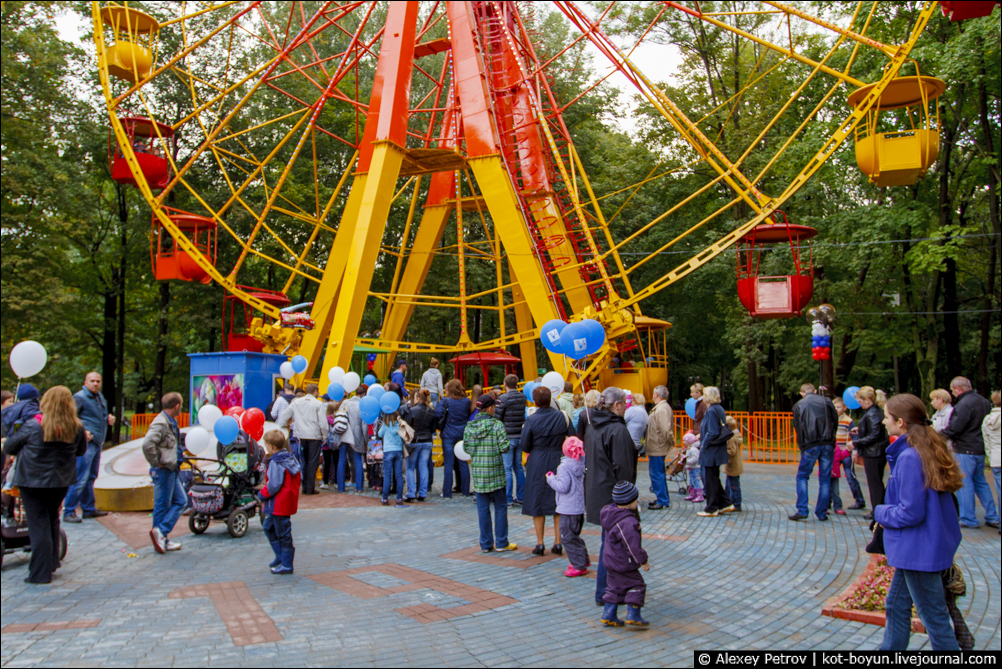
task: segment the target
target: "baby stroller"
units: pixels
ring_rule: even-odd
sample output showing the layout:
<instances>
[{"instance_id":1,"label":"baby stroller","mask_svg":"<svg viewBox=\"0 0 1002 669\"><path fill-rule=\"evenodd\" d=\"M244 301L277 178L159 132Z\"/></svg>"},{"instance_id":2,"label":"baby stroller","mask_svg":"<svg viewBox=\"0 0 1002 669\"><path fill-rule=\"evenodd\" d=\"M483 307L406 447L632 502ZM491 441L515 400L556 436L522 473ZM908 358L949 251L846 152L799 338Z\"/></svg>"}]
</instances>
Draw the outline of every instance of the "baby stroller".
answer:
<instances>
[{"instance_id":1,"label":"baby stroller","mask_svg":"<svg viewBox=\"0 0 1002 669\"><path fill-rule=\"evenodd\" d=\"M250 517L258 513L263 524L263 510L256 493L264 472L264 451L258 444L242 432L233 444L217 446L217 460L197 458L191 460L218 463L219 469L213 472L204 472L196 467L196 478L189 491L189 497L192 509L189 519L189 529L194 535L203 534L208 528L212 520L225 520L229 534L235 538L243 537L248 530Z\"/></svg>"},{"instance_id":2,"label":"baby stroller","mask_svg":"<svg viewBox=\"0 0 1002 669\"><path fill-rule=\"evenodd\" d=\"M26 515L16 488L8 489L5 484L2 496L2 517L0 517L0 566L2 566L3 560L7 554L31 552ZM59 556L60 560L65 558L67 550L67 537L64 531L59 529ZM4 465L1 479L6 482L9 473L14 467L14 458L4 456Z\"/></svg>"},{"instance_id":3,"label":"baby stroller","mask_svg":"<svg viewBox=\"0 0 1002 669\"><path fill-rule=\"evenodd\" d=\"M683 449L677 456L666 464L666 479L669 484L678 484L678 491L680 495L688 495L689 490L686 463L685 451Z\"/></svg>"}]
</instances>

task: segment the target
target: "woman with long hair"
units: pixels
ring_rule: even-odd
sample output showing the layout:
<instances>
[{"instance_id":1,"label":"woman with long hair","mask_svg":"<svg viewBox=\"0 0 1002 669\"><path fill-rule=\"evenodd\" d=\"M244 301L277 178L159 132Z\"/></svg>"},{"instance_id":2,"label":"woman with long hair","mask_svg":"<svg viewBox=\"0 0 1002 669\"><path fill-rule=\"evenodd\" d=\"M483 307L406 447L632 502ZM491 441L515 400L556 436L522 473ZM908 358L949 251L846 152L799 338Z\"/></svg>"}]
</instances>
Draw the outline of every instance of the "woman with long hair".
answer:
<instances>
[{"instance_id":1,"label":"woman with long hair","mask_svg":"<svg viewBox=\"0 0 1002 669\"><path fill-rule=\"evenodd\" d=\"M416 402L410 409L405 419L415 432L410 448L406 474L408 497L408 502L418 501L424 502L430 488L430 478L429 471L433 471L433 465L430 460L432 454L434 433L438 427L438 421L431 398L431 393L426 388L413 393Z\"/></svg>"},{"instance_id":2,"label":"woman with long hair","mask_svg":"<svg viewBox=\"0 0 1002 669\"><path fill-rule=\"evenodd\" d=\"M471 413L471 403L458 379L452 379L445 386L446 397L437 404L436 413L441 429L441 437L444 461L442 490L441 497L451 499L453 492L453 469L455 465L458 469L459 489L465 497L470 497L470 475L469 464L455 457L454 449L456 442L461 441Z\"/></svg>"},{"instance_id":3,"label":"woman with long hair","mask_svg":"<svg viewBox=\"0 0 1002 669\"><path fill-rule=\"evenodd\" d=\"M913 603L928 633L932 649L938 651L960 651L948 609L941 572L952 567L955 553L961 541L960 520L952 495L963 486L961 471L942 437L933 429L922 400L910 393L893 396L885 405L883 424L889 434L898 438L886 449L891 468L885 502L874 509L875 521L884 528L884 546L888 564L896 569L886 599L886 629L881 651L907 650L911 630L911 614Z\"/></svg>"},{"instance_id":4,"label":"woman with long hair","mask_svg":"<svg viewBox=\"0 0 1002 669\"><path fill-rule=\"evenodd\" d=\"M19 488L27 518L29 537L32 550L26 583L39 584L51 583L52 575L60 565L60 508L68 489L76 480L76 458L84 455L87 448L86 432L76 413L76 406L71 393L65 386L56 386L45 392L40 403L40 420L30 418L2 445L5 454L17 457L13 485Z\"/></svg>"},{"instance_id":5,"label":"woman with long hair","mask_svg":"<svg viewBox=\"0 0 1002 669\"><path fill-rule=\"evenodd\" d=\"M854 448L863 461L872 509L884 502L885 488L883 477L887 462L886 450L890 442L887 431L883 423L884 415L883 410L887 400L885 393L870 386L864 386L857 391L855 396L865 413L852 433L852 440ZM872 513L867 515L867 519L873 520Z\"/></svg>"}]
</instances>

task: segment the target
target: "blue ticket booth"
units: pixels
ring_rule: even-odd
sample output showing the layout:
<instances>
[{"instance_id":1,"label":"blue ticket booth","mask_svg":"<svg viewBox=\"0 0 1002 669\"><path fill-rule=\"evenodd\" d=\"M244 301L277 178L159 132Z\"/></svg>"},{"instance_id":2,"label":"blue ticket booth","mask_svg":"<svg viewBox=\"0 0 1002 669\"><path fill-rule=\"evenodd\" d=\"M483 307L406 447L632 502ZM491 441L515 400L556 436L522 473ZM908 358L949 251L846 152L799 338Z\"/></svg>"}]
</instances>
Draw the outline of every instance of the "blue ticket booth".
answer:
<instances>
[{"instance_id":1,"label":"blue ticket booth","mask_svg":"<svg viewBox=\"0 0 1002 669\"><path fill-rule=\"evenodd\" d=\"M256 407L264 411L276 396L281 364L289 359L285 356L244 351L237 352L199 353L189 354L190 368L189 404L191 412L191 424L195 425L198 410L205 404L216 404L223 413L236 405L247 409Z\"/></svg>"}]
</instances>

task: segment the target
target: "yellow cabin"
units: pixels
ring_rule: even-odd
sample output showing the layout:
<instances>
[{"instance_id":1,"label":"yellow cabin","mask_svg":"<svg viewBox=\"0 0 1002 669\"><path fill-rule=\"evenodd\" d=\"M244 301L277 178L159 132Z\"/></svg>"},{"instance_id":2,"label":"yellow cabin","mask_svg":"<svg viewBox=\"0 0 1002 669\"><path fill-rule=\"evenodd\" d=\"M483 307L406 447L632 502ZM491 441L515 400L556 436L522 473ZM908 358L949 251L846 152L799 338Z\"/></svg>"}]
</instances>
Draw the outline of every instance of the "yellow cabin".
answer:
<instances>
[{"instance_id":1,"label":"yellow cabin","mask_svg":"<svg viewBox=\"0 0 1002 669\"><path fill-rule=\"evenodd\" d=\"M666 333L671 326L669 322L643 316L638 316L633 319L637 331L635 339L618 342L619 362L599 373L601 388L616 387L632 393L640 393L649 399L653 396L653 389L659 385L667 385L668 377L668 363Z\"/></svg>"},{"instance_id":2,"label":"yellow cabin","mask_svg":"<svg viewBox=\"0 0 1002 669\"><path fill-rule=\"evenodd\" d=\"M930 116L929 105L945 91L946 83L938 79L918 75L893 79L867 113L863 123L857 124L855 136L855 153L858 166L869 178L870 182L880 187L910 185L916 182L935 163L939 153L939 107L934 105L934 114ZM902 130L879 131L882 125L880 121L881 114L890 110L905 110L896 116L898 121L904 120L910 127ZM848 97L848 103L855 108L868 99L875 83L855 91Z\"/></svg>"},{"instance_id":3,"label":"yellow cabin","mask_svg":"<svg viewBox=\"0 0 1002 669\"><path fill-rule=\"evenodd\" d=\"M118 5L112 5L101 8L101 16L103 25L111 30L115 41L106 45L106 55L109 73L133 84L140 82L149 77L155 58L155 47L160 27L159 22L148 14L129 7Z\"/></svg>"}]
</instances>

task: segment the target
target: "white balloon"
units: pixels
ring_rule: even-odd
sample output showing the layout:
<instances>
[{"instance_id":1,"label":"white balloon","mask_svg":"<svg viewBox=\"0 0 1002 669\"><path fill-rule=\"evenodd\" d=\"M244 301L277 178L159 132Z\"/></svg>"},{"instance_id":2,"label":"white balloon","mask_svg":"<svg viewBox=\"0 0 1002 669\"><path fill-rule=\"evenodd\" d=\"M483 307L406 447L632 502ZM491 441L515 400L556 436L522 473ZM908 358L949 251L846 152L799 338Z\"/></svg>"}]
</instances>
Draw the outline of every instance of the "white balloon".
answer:
<instances>
[{"instance_id":1,"label":"white balloon","mask_svg":"<svg viewBox=\"0 0 1002 669\"><path fill-rule=\"evenodd\" d=\"M328 371L328 378L331 383L341 383L343 386L343 381L346 373L344 369L338 366L337 366Z\"/></svg>"},{"instance_id":2,"label":"white balloon","mask_svg":"<svg viewBox=\"0 0 1002 669\"><path fill-rule=\"evenodd\" d=\"M460 441L455 444L454 448L454 452L456 457L463 461L467 461L471 460L471 456L465 452L463 441Z\"/></svg>"},{"instance_id":3,"label":"white balloon","mask_svg":"<svg viewBox=\"0 0 1002 669\"><path fill-rule=\"evenodd\" d=\"M209 445L210 436L207 430L202 427L194 427L186 433L185 440L185 449L196 455L202 454Z\"/></svg>"},{"instance_id":4,"label":"white balloon","mask_svg":"<svg viewBox=\"0 0 1002 669\"><path fill-rule=\"evenodd\" d=\"M354 372L349 372L344 375L342 382L342 385L345 389L346 393L350 393L355 391L359 387L361 380L358 374Z\"/></svg>"},{"instance_id":5,"label":"white balloon","mask_svg":"<svg viewBox=\"0 0 1002 669\"><path fill-rule=\"evenodd\" d=\"M47 362L47 354L45 348L38 342L28 340L15 345L10 353L9 359L11 368L18 378L27 378L38 374L45 366Z\"/></svg>"},{"instance_id":6,"label":"white balloon","mask_svg":"<svg viewBox=\"0 0 1002 669\"><path fill-rule=\"evenodd\" d=\"M216 405L210 404L206 404L199 409L197 415L199 425L206 430L212 430L217 420L223 416L222 412Z\"/></svg>"},{"instance_id":7,"label":"white balloon","mask_svg":"<svg viewBox=\"0 0 1002 669\"><path fill-rule=\"evenodd\" d=\"M295 376L295 372L292 366L291 362L287 361L281 364L280 369L280 374L284 379L289 379Z\"/></svg>"},{"instance_id":8,"label":"white balloon","mask_svg":"<svg viewBox=\"0 0 1002 669\"><path fill-rule=\"evenodd\" d=\"M554 399L563 392L565 382L563 377L559 372L551 371L544 375L542 379L542 386L548 388L551 392L551 394Z\"/></svg>"}]
</instances>

